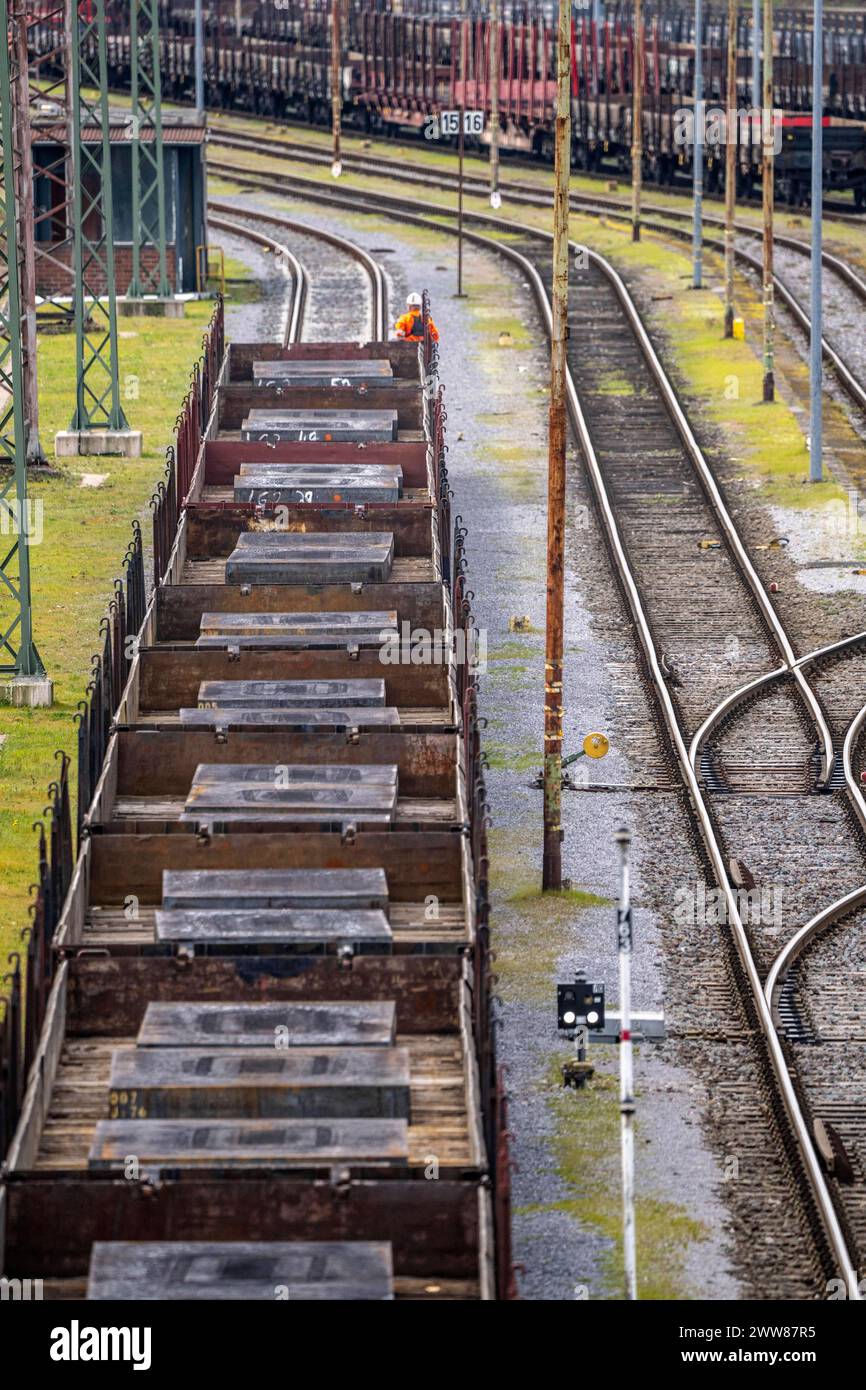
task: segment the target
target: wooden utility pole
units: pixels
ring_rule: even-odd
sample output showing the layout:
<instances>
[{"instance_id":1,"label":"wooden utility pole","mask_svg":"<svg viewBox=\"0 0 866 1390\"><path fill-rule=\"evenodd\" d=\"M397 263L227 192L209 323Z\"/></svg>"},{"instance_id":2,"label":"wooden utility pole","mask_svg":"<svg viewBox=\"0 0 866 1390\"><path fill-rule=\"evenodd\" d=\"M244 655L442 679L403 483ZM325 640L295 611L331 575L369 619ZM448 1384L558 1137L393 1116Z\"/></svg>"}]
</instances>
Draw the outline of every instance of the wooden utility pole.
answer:
<instances>
[{"instance_id":1,"label":"wooden utility pole","mask_svg":"<svg viewBox=\"0 0 866 1390\"><path fill-rule=\"evenodd\" d=\"M570 106L571 61L571 5L559 5L553 230L553 265L548 477L546 652L544 718L544 801L543 890L560 891L562 886L561 823L562 735L562 684L564 613L564 561L567 345L568 333L569 199L571 123Z\"/></svg>"},{"instance_id":2,"label":"wooden utility pole","mask_svg":"<svg viewBox=\"0 0 866 1390\"><path fill-rule=\"evenodd\" d=\"M773 0L764 0L764 24L763 107L761 115L763 219L763 297L764 313L763 336L763 399L766 404L774 400L774 327L773 245L774 183L774 149L773 144L775 133L773 115L774 106L773 61Z\"/></svg>"},{"instance_id":3,"label":"wooden utility pole","mask_svg":"<svg viewBox=\"0 0 866 1390\"><path fill-rule=\"evenodd\" d=\"M734 230L736 195L737 159L739 129L737 114L737 41L738 13L737 0L728 0L728 43L727 92L725 124L726 148L725 179L725 229L724 236L725 258L725 306L724 337L729 338L733 337L734 304Z\"/></svg>"},{"instance_id":4,"label":"wooden utility pole","mask_svg":"<svg viewBox=\"0 0 866 1390\"><path fill-rule=\"evenodd\" d=\"M500 47L499 0L491 0L489 27L490 116L490 204L493 209L498 209L501 205L501 196L499 190L499 143L500 133L499 108L501 55Z\"/></svg>"},{"instance_id":5,"label":"wooden utility pole","mask_svg":"<svg viewBox=\"0 0 866 1390\"><path fill-rule=\"evenodd\" d=\"M643 0L634 0L633 35L633 67L632 142L631 149L632 171L632 239L636 242L640 240L643 126Z\"/></svg>"},{"instance_id":6,"label":"wooden utility pole","mask_svg":"<svg viewBox=\"0 0 866 1390\"><path fill-rule=\"evenodd\" d=\"M331 91L333 146L331 173L335 178L339 178L342 172L341 155L342 82L341 45L341 21L340 8L341 0L332 0L331 47Z\"/></svg>"},{"instance_id":7,"label":"wooden utility pole","mask_svg":"<svg viewBox=\"0 0 866 1390\"><path fill-rule=\"evenodd\" d=\"M463 245L465 128L468 40L466 10L466 0L463 0L460 23L460 66L461 96L458 108L459 127L458 134L458 190L457 267L457 292L455 297L459 299L464 297L463 284Z\"/></svg>"}]
</instances>

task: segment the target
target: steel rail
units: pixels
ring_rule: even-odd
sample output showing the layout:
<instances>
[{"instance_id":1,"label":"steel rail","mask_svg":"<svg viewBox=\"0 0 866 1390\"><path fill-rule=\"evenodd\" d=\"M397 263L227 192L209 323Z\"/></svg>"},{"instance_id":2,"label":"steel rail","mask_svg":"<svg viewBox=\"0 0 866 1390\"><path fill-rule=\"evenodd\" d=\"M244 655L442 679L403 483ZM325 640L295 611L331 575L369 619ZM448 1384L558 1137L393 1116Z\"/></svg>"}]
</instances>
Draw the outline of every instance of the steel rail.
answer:
<instances>
[{"instance_id":1,"label":"steel rail","mask_svg":"<svg viewBox=\"0 0 866 1390\"><path fill-rule=\"evenodd\" d=\"M372 341L384 341L387 336L387 290L384 273L378 262L362 247L336 233L291 220L280 215L273 215L246 208L242 209L218 199L208 199L208 207L219 213L229 213L265 223L270 222L302 235L326 242L349 256L363 266L369 279L371 295L370 316L370 333Z\"/></svg>"},{"instance_id":2,"label":"steel rail","mask_svg":"<svg viewBox=\"0 0 866 1390\"><path fill-rule=\"evenodd\" d=\"M825 198L823 209L823 220L863 228L866 211L847 210L843 204L828 202ZM215 115L260 127L263 118L252 113L237 110L231 112L217 111ZM575 173L591 181L602 183L618 176L612 171L596 171L575 167ZM536 158L526 158L512 152L508 161L516 168L535 169L546 167ZM409 159L418 150L418 140L402 140L398 137L388 142ZM284 117L282 121L283 126L300 134L311 133L310 122ZM691 189L669 185L669 196L677 198L685 204L691 204ZM740 198L741 204L760 208L760 197ZM706 193L707 200L720 204L724 198L722 193ZM236 134L241 138L254 138L235 131L219 131L220 136L227 134ZM356 130L353 138L371 138ZM210 139L217 134L218 127L211 127ZM485 195L489 194L489 186L485 183ZM466 158L473 158L470 151ZM486 161L480 161L486 169ZM350 155L354 159L360 156ZM181 100L178 104L186 104Z\"/></svg>"},{"instance_id":3,"label":"steel rail","mask_svg":"<svg viewBox=\"0 0 866 1390\"><path fill-rule=\"evenodd\" d=\"M809 943L831 926L835 925L852 910L866 904L866 884L844 895L812 917L785 945L773 961L765 982L765 996L777 1027L779 995L790 967ZM866 801L853 771L853 750L866 722L866 705L863 705L849 725L844 739L842 759L846 786L861 824L866 828Z\"/></svg>"},{"instance_id":4,"label":"steel rail","mask_svg":"<svg viewBox=\"0 0 866 1390\"><path fill-rule=\"evenodd\" d=\"M847 1243L796 1092L730 881L710 811L691 763L677 715L660 666L653 634L628 557L570 369L566 383L571 423L582 450L610 548L664 718L719 889L724 897L732 936L766 1045L770 1067L831 1252L852 1301L861 1301L857 1270ZM400 219L453 235L457 229L413 212L414 205L378 193L372 206L356 191L345 193L313 184L315 200L380 215L383 202L399 213ZM507 244L464 228L465 238L505 257L519 267L530 283L548 335L552 325L550 302L541 276L531 260ZM602 256L572 242L572 250L585 252L601 271L632 302L618 274ZM534 239L549 240L551 236L537 228L518 229ZM688 427L672 387L668 384L669 398ZM667 379L644 331L641 340L649 345L658 371ZM454 218L453 209L434 207L435 215ZM489 225L497 220L471 213L469 219Z\"/></svg>"},{"instance_id":5,"label":"steel rail","mask_svg":"<svg viewBox=\"0 0 866 1390\"><path fill-rule=\"evenodd\" d=\"M706 718L692 739L689 751L691 766L696 770L701 748L712 731L729 713L758 689L786 676L795 674L796 670L812 663L841 653L860 644L866 643L866 631L862 631L818 648L796 659L791 666L785 665L758 677L738 688L725 697ZM860 797L858 788L859 805L863 806L862 824L866 833L866 802Z\"/></svg>"},{"instance_id":6,"label":"steel rail","mask_svg":"<svg viewBox=\"0 0 866 1390\"><path fill-rule=\"evenodd\" d=\"M303 163L330 165L330 155L325 151L301 142L216 129L209 132L209 146L261 150ZM399 178L447 189L456 187L457 175L446 171L415 166L396 170L396 159L351 152L343 154L343 166L361 173L367 170L392 178L399 172ZM629 203L622 199L587 193L570 193L570 203L577 211L586 201L610 213L631 215ZM845 279L858 296L866 300L866 282L841 259L830 252L822 250L822 263ZM549 189L528 183L500 180L499 189L517 202L525 201L524 194L549 204ZM684 222L691 228L692 210L644 202L641 209L652 216ZM804 239L775 231L775 243L810 257L810 245ZM488 182L480 175L469 174L464 177L465 190L486 198L489 192ZM750 223L735 221L734 228L737 233L761 239L763 229ZM711 213L704 213L704 224L724 230L724 218ZM841 220L825 214L824 220L835 221ZM863 219L855 219L856 226L863 227ZM587 171L575 171L585 176Z\"/></svg>"},{"instance_id":7,"label":"steel rail","mask_svg":"<svg viewBox=\"0 0 866 1390\"><path fill-rule=\"evenodd\" d=\"M729 924L767 1044L771 1064L790 1125L794 1133L824 1228L840 1272L852 1299L860 1299L857 1267L850 1252L791 1077L771 1011L762 987L757 967L729 878L721 846L699 782L691 765L673 705L657 657L650 627L631 573L612 507L605 493L603 508L606 527L616 554L621 577L626 584L630 606L641 636L641 643L677 754L718 886L725 898ZM569 395L573 395L581 442L585 457L592 455L592 473L603 483L587 426L582 414L574 383L569 381ZM607 263L591 252L589 257L602 268Z\"/></svg>"},{"instance_id":8,"label":"steel rail","mask_svg":"<svg viewBox=\"0 0 866 1390\"><path fill-rule=\"evenodd\" d=\"M274 255L283 258L288 267L293 287L291 302L281 343L284 348L300 341L309 284L307 273L299 259L293 254L288 246L244 225L219 216L209 216L208 221L211 226L251 241L272 251ZM209 203L209 207L218 207L217 203Z\"/></svg>"},{"instance_id":9,"label":"steel rail","mask_svg":"<svg viewBox=\"0 0 866 1390\"><path fill-rule=\"evenodd\" d=\"M345 156L344 164L362 174L367 170L388 177L401 179L450 191L457 187L457 176L439 171L397 170L392 162L360 156ZM651 231L689 241L692 236L690 215L680 210L647 205L645 210L657 216L642 216L642 226ZM866 411L866 389L826 337L822 335L822 354L836 373L842 386L860 409ZM577 212L608 215L627 221L630 217L629 208L620 200L600 198L594 195L570 194L570 206ZM808 313L777 272L772 278L779 296L801 330L808 335L812 328ZM833 253L824 252L822 262L842 279L866 305L866 282ZM550 201L543 192L531 190L525 185L511 185L511 201L524 206L548 207ZM810 247L797 238L777 234L774 238L777 244L809 257ZM253 137L238 135L232 137L214 136L211 143L244 149L253 143ZM734 247L734 257L755 273L762 273L761 262L742 247ZM316 152L294 155L283 148L285 158L316 164L329 162ZM722 254L725 250L722 239L704 236L703 245ZM737 233L760 239L762 230L738 222ZM239 166L220 166L214 162L213 167L222 172L241 173ZM723 227L721 219L708 216L705 220L714 226ZM671 226L660 218L687 223L686 227ZM477 193L486 197L487 187L477 182ZM274 146L284 146L288 142L271 141ZM265 172L257 177L269 177Z\"/></svg>"}]
</instances>

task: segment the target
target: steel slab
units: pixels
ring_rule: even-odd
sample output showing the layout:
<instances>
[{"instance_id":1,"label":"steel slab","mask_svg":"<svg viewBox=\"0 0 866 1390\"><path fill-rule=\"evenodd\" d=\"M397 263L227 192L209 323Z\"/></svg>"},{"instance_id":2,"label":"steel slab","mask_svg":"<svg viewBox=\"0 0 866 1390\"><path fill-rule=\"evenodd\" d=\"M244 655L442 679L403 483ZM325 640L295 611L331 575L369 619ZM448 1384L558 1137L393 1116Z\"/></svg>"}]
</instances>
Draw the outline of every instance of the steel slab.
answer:
<instances>
[{"instance_id":1,"label":"steel slab","mask_svg":"<svg viewBox=\"0 0 866 1390\"><path fill-rule=\"evenodd\" d=\"M394 1299L391 1243L387 1242L94 1242L91 1254L87 1297L89 1301L120 1300L128 1302L222 1300L245 1301L377 1301Z\"/></svg>"},{"instance_id":2,"label":"steel slab","mask_svg":"<svg viewBox=\"0 0 866 1390\"><path fill-rule=\"evenodd\" d=\"M216 1118L227 1119L410 1118L410 1062L406 1048L286 1048L273 1046L261 1048L118 1049L113 1053L109 1083L109 1119L153 1119Z\"/></svg>"},{"instance_id":3,"label":"steel slab","mask_svg":"<svg viewBox=\"0 0 866 1390\"><path fill-rule=\"evenodd\" d=\"M195 1121L187 1120L98 1120L87 1163L92 1170L124 1170L134 1154L140 1171L178 1166L239 1167L271 1167L323 1164L369 1163L404 1164L408 1161L408 1126L403 1119L347 1119L314 1121L298 1120Z\"/></svg>"},{"instance_id":4,"label":"steel slab","mask_svg":"<svg viewBox=\"0 0 866 1390\"><path fill-rule=\"evenodd\" d=\"M163 870L163 908L325 908L351 910L388 909L388 881L383 869L305 869L206 870Z\"/></svg>"},{"instance_id":5,"label":"steel slab","mask_svg":"<svg viewBox=\"0 0 866 1390\"><path fill-rule=\"evenodd\" d=\"M323 706L344 708L352 706L369 707L385 705L385 680L373 678L341 680L211 680L200 683L198 695L199 708L266 708Z\"/></svg>"},{"instance_id":6,"label":"steel slab","mask_svg":"<svg viewBox=\"0 0 866 1390\"><path fill-rule=\"evenodd\" d=\"M244 1047L259 1048L268 1045L315 1047L392 1046L396 1036L396 1007L393 1001L347 1001L330 1002L202 1003L152 1002L148 1004L137 1039L137 1047Z\"/></svg>"}]
</instances>

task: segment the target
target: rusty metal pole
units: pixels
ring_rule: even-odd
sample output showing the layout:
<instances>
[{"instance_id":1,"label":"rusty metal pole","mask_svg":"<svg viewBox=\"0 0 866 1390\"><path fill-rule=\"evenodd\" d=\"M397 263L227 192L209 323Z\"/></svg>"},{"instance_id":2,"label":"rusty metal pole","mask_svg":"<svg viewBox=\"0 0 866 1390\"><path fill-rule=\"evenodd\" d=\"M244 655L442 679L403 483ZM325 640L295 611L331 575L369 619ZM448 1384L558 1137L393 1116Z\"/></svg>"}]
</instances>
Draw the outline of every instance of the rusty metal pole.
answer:
<instances>
[{"instance_id":1,"label":"rusty metal pole","mask_svg":"<svg viewBox=\"0 0 866 1390\"><path fill-rule=\"evenodd\" d=\"M633 85L631 158L632 162L632 241L640 241L643 135L643 0L634 0L633 35Z\"/></svg>"},{"instance_id":2,"label":"rusty metal pole","mask_svg":"<svg viewBox=\"0 0 866 1390\"><path fill-rule=\"evenodd\" d=\"M774 401L774 335L773 235L774 195L774 142L775 130L773 118L774 103L773 64L773 0L764 0L764 26L763 107L761 115L763 220L763 297L764 313L763 336L763 402L768 403Z\"/></svg>"},{"instance_id":3,"label":"rusty metal pole","mask_svg":"<svg viewBox=\"0 0 866 1390\"><path fill-rule=\"evenodd\" d=\"M458 106L459 127L458 136L458 229L457 252L457 298L463 298L463 245L465 121L467 68L467 20L464 13L460 21L460 62L461 96ZM465 1L462 9L465 11Z\"/></svg>"},{"instance_id":4,"label":"rusty metal pole","mask_svg":"<svg viewBox=\"0 0 866 1390\"><path fill-rule=\"evenodd\" d=\"M16 0L11 9L11 42L14 47L14 79L11 90L13 120L19 133L19 160L17 164L15 192L20 262L21 337L23 361L23 397L25 428L25 453L27 465L45 464L46 460L39 434L36 297L34 182L28 57L27 4L22 0Z\"/></svg>"},{"instance_id":5,"label":"rusty metal pole","mask_svg":"<svg viewBox=\"0 0 866 1390\"><path fill-rule=\"evenodd\" d=\"M499 0L491 0L489 27L490 116L490 205L495 210L501 206L501 197L499 189L499 164L500 123L499 112L500 82L501 71L500 45Z\"/></svg>"},{"instance_id":6,"label":"rusty metal pole","mask_svg":"<svg viewBox=\"0 0 866 1390\"><path fill-rule=\"evenodd\" d=\"M332 0L331 47L331 92L333 147L331 172L334 178L340 178L342 171L341 152L342 84L341 41L341 23L340 8L341 0Z\"/></svg>"},{"instance_id":7,"label":"rusty metal pole","mask_svg":"<svg viewBox=\"0 0 866 1390\"><path fill-rule=\"evenodd\" d=\"M571 132L570 91L571 67L571 4L560 4L557 55L557 97L556 101L551 358L549 420L547 552L547 591L544 726L543 891L562 890L561 817L562 746L562 691L564 619L564 562L567 346L568 332L569 211L569 188Z\"/></svg>"},{"instance_id":8,"label":"rusty metal pole","mask_svg":"<svg viewBox=\"0 0 866 1390\"><path fill-rule=\"evenodd\" d=\"M739 129L737 115L737 41L738 13L737 0L728 0L728 43L727 94L725 124L726 152L725 179L725 229L724 236L725 258L725 304L724 337L733 338L734 307L734 230L736 195L737 157Z\"/></svg>"}]
</instances>

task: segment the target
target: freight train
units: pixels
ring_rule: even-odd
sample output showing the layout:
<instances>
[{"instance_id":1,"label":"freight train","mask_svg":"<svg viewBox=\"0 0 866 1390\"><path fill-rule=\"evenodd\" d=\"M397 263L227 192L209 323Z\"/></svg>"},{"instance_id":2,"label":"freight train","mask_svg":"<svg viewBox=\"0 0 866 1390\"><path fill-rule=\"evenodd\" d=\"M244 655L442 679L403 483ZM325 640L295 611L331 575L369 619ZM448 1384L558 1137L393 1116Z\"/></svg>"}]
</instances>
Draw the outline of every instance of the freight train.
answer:
<instances>
[{"instance_id":1,"label":"freight train","mask_svg":"<svg viewBox=\"0 0 866 1390\"><path fill-rule=\"evenodd\" d=\"M498 68L501 148L548 160L552 154L555 75L556 5L522 6L502 0L495 56L487 11L476 7L460 15L444 0L406 0L399 6L379 0L342 0L342 76L345 125L371 133L440 138L439 113L462 105L485 113L484 132L469 141L481 146L488 142L493 76ZM330 121L331 0L221 0L205 7L205 81L208 106L324 125ZM630 166L633 77L636 53L631 3L611 3L573 10L572 116L574 165L592 171L624 171ZM695 33L692 7L648 3L641 34L644 79L643 140L645 177L669 185L690 172L693 146L686 117L693 104ZM866 14L834 11L826 18L824 75L824 189L851 194L858 209L866 205ZM776 11L773 106L777 111L777 195L794 206L808 198L811 160L811 11ZM194 88L193 5L165 0L160 7L163 91L172 100L192 100ZM738 186L746 197L761 172L759 125L741 115L753 105L751 7L739 11L736 123ZM727 7L705 8L702 53L709 131L720 129L711 112L724 101L726 88ZM110 81L121 89L129 84L129 4L107 0ZM708 142L704 163L710 192L724 185L724 152Z\"/></svg>"},{"instance_id":2,"label":"freight train","mask_svg":"<svg viewBox=\"0 0 866 1390\"><path fill-rule=\"evenodd\" d=\"M477 705L478 637L470 609L464 527L451 516L443 402L425 301L422 343L384 341L387 306L371 282L375 342L224 343L222 303L218 303L153 503L154 588L147 593L142 532L138 522L102 631L87 698L78 707L77 819L65 754L50 790L50 834L41 823L39 886L23 960L11 955L0 1000L0 1298L54 1300L477 1300L516 1296L510 1244L510 1152L503 1070L496 1064L487 885L487 807ZM413 659L418 633L428 645L423 663Z\"/></svg>"}]
</instances>

